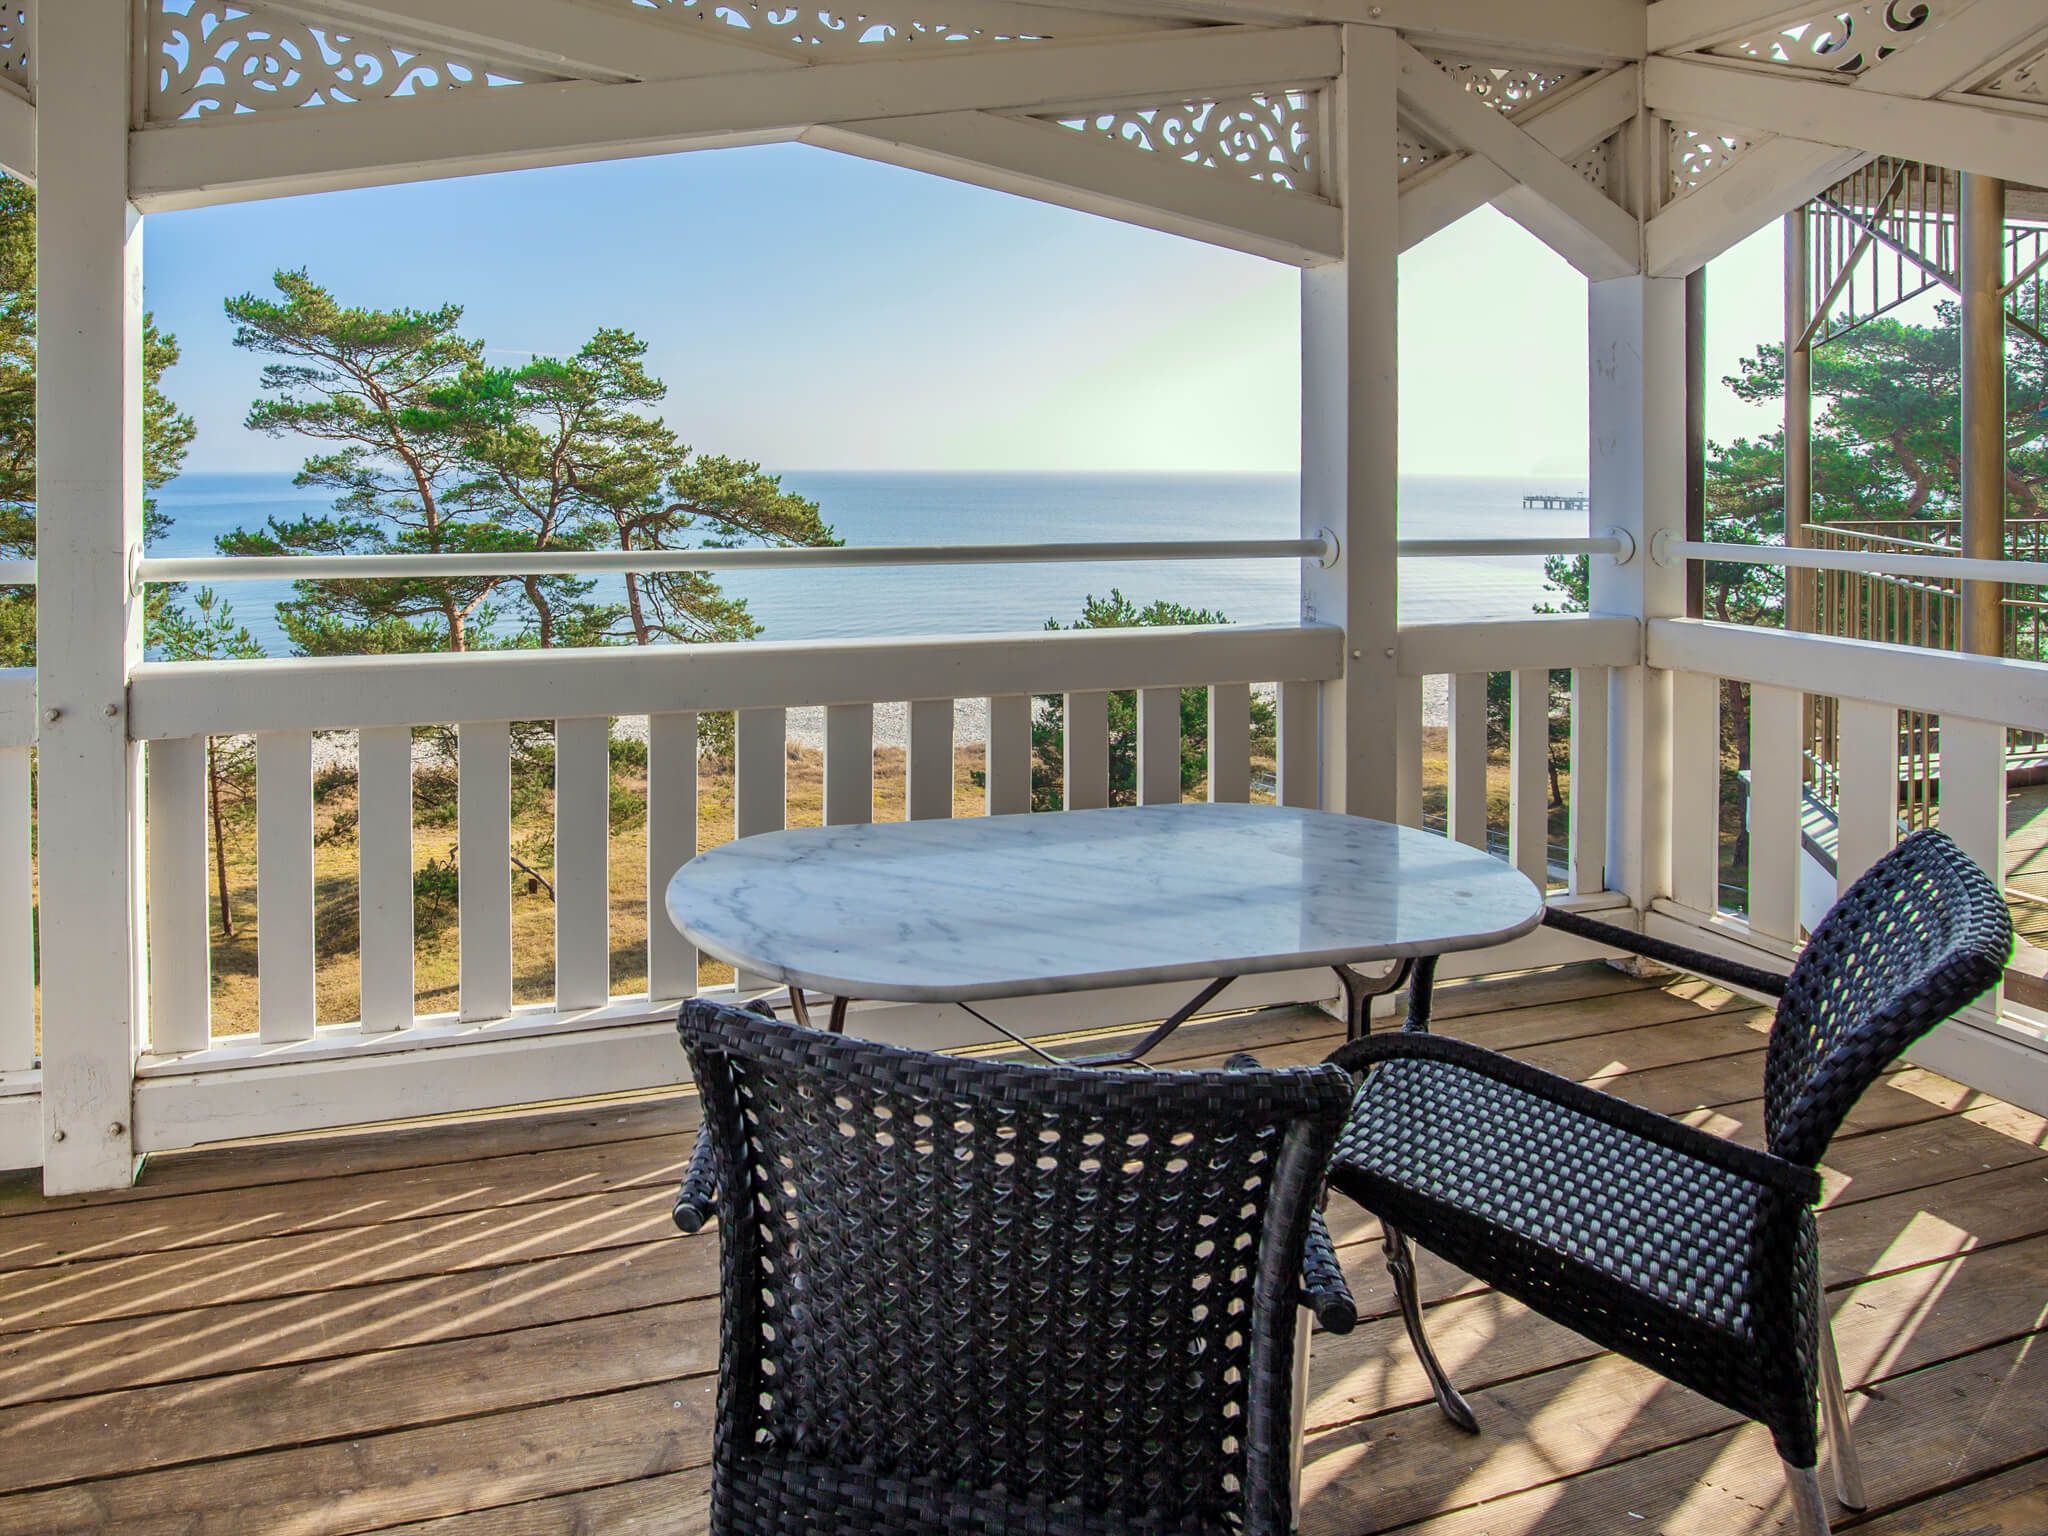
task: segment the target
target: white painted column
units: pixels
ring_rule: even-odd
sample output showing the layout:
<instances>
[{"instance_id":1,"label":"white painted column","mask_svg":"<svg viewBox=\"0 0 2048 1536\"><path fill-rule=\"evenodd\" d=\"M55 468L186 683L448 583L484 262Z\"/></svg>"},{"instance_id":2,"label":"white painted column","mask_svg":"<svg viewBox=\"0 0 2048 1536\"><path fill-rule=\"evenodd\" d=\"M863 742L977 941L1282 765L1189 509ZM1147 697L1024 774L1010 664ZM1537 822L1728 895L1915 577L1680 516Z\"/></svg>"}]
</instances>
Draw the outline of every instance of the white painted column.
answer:
<instances>
[{"instance_id":1,"label":"white painted column","mask_svg":"<svg viewBox=\"0 0 2048 1536\"><path fill-rule=\"evenodd\" d=\"M1593 526L1625 528L1635 539L1638 555L1626 565L1592 561L1592 612L1643 619L1680 616L1685 602L1682 566L1661 567L1650 556L1652 535L1664 528L1681 537L1685 504L1685 285L1683 279L1626 277L1589 285L1590 495ZM1670 893L1671 701L1670 674L1638 666L1611 671L1608 728L1607 876L1610 887L1626 893L1638 909Z\"/></svg>"},{"instance_id":2,"label":"white painted column","mask_svg":"<svg viewBox=\"0 0 2048 1536\"><path fill-rule=\"evenodd\" d=\"M1341 558L1329 569L1305 561L1302 586L1303 621L1342 625L1347 633L1344 676L1324 686L1321 801L1326 808L1391 820L1396 815L1397 613L1397 309L1398 207L1395 109L1398 37L1381 27L1345 27L1345 74L1328 89L1331 150L1326 189L1344 210L1346 256L1342 262L1305 269L1302 280L1302 422L1301 526L1308 536L1326 528L1338 534Z\"/></svg>"},{"instance_id":3,"label":"white painted column","mask_svg":"<svg viewBox=\"0 0 2048 1536\"><path fill-rule=\"evenodd\" d=\"M146 986L142 956L140 751L126 740L126 680L141 651L141 605L128 590L127 571L142 538L142 251L140 216L127 199L131 6L128 0L66 0L39 8L37 42L40 107L38 474L39 567L41 936L43 975L44 1189L51 1194L125 1186L134 1169L130 1106Z\"/></svg>"}]
</instances>

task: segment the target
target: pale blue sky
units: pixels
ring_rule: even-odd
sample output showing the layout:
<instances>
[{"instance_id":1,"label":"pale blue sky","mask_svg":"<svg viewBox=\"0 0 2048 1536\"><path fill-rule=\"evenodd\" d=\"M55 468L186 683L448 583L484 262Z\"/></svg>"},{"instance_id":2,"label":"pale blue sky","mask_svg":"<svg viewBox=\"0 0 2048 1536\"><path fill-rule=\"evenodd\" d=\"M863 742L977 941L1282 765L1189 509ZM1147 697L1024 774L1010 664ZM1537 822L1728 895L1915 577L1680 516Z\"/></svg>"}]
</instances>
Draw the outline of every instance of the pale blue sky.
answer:
<instances>
[{"instance_id":1,"label":"pale blue sky","mask_svg":"<svg viewBox=\"0 0 2048 1536\"><path fill-rule=\"evenodd\" d=\"M670 385L666 416L700 449L756 457L772 468L1184 470L1288 470L1298 465L1298 281L1293 269L1098 218L801 146L769 146L459 180L155 216L146 227L148 302L185 348L170 388L201 426L191 469L295 469L304 445L255 437L241 429L260 361L231 347L222 297L268 284L272 270L304 265L348 302L385 306L463 303L467 329L504 354L571 351L601 325L627 326L651 342L651 367ZM1402 457L1404 473L1584 476L1584 281L1507 219L1485 209L1408 253L1402 265ZM1710 272L1710 365L1716 380L1778 323L1777 237L1767 230ZM1709 428L1717 437L1769 429L1774 412L1744 407L1717 389Z\"/></svg>"}]
</instances>

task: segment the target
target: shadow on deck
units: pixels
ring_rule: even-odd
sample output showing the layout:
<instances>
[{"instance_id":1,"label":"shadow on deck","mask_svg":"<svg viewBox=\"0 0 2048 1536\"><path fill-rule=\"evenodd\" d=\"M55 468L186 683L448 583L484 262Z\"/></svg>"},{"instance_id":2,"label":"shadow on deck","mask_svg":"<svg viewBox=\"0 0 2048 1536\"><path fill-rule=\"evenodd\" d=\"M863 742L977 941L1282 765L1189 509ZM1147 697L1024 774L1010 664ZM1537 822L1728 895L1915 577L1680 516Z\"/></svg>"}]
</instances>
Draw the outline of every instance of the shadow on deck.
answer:
<instances>
[{"instance_id":1,"label":"shadow on deck","mask_svg":"<svg viewBox=\"0 0 2048 1536\"><path fill-rule=\"evenodd\" d=\"M667 1214L696 1118L694 1098L676 1095L154 1159L136 1191L47 1204L17 1189L0 1204L0 1532L407 1533L448 1536L702 1531L717 1340L715 1235L679 1238ZM1822 1228L1827 1283L1871 1485L1871 1534L2048 1531L2048 1122L1927 1072L1902 1068L1874 1087L1832 1151ZM1316 1340L1303 1531L1328 1536L1402 1529L1429 1536L1635 1531L1744 1533L1788 1529L1777 1463L1765 1434L1427 1260L1422 1273L1438 1348L1471 1397L1486 1432L1470 1439L1439 1420L1401 1332L1369 1219L1340 1199L1330 1211L1365 1317L1352 1336ZM1758 1138L1765 1013L1693 980L1646 985L1593 966L1440 989L1440 1027L1749 1141ZM1330 1019L1282 1009L1190 1027L1171 1046L1190 1065L1249 1047L1273 1063L1317 1060L1336 1044Z\"/></svg>"}]
</instances>

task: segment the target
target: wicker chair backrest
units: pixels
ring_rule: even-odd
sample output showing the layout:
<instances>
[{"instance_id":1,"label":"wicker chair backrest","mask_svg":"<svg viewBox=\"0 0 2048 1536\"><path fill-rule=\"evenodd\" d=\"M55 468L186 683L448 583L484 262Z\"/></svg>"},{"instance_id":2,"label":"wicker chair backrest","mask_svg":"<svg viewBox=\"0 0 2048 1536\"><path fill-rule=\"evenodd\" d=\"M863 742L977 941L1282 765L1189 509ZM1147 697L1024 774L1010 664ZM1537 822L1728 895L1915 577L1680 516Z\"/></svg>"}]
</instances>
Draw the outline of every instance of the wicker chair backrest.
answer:
<instances>
[{"instance_id":1,"label":"wicker chair backrest","mask_svg":"<svg viewBox=\"0 0 2048 1536\"><path fill-rule=\"evenodd\" d=\"M700 1002L684 1006L681 1031L724 1153L720 1198L725 1311L718 1456L744 1458L757 1446L800 1461L1166 1529L1287 1530L1289 1522L1288 1414L1297 1260L1323 1167L1352 1091L1338 1068L1148 1073L997 1064L931 1055L835 1036Z\"/></svg>"},{"instance_id":2,"label":"wicker chair backrest","mask_svg":"<svg viewBox=\"0 0 2048 1536\"><path fill-rule=\"evenodd\" d=\"M1835 903L1812 934L1787 983L1771 1035L1766 1068L1766 1130L1771 1151L1808 1166L1818 1162L1838 1125L1863 1092L1911 1043L1994 986L2012 949L2012 930L2005 904L1988 876L1948 837L1930 829L1909 836L1869 868Z\"/></svg>"}]
</instances>

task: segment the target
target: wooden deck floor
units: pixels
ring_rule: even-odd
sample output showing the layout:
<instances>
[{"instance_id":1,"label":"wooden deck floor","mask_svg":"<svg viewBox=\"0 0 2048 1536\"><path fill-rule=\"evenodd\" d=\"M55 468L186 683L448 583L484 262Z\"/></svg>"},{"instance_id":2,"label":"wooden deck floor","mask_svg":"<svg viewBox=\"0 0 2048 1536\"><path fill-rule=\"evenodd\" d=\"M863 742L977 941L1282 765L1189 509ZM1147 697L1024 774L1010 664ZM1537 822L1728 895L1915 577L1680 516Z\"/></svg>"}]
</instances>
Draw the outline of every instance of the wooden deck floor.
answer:
<instances>
[{"instance_id":1,"label":"wooden deck floor","mask_svg":"<svg viewBox=\"0 0 2048 1536\"><path fill-rule=\"evenodd\" d=\"M125 1196L46 1204L14 1189L0 1218L0 1532L471 1536L702 1531L715 1357L715 1237L678 1238L666 1217L695 1101L670 1098L160 1158ZM1832 1152L1823 1225L1827 1280L1872 1487L1871 1535L2048 1532L2048 1125L1928 1073L1902 1069L1874 1090ZM1317 1536L1650 1532L1747 1533L1784 1527L1778 1468L1763 1433L1430 1263L1424 1273L1438 1347L1471 1395L1486 1432L1467 1439L1438 1419L1400 1332L1369 1221L1339 1200L1331 1208L1367 1318L1351 1337L1316 1341L1304 1530ZM1765 1016L1692 980L1648 987L1599 968L1442 989L1440 1026L1748 1140L1756 1135ZM1272 1062L1318 1059L1333 1043L1326 1018L1282 1011L1204 1025L1174 1042L1181 1058L1250 1046Z\"/></svg>"}]
</instances>

